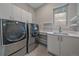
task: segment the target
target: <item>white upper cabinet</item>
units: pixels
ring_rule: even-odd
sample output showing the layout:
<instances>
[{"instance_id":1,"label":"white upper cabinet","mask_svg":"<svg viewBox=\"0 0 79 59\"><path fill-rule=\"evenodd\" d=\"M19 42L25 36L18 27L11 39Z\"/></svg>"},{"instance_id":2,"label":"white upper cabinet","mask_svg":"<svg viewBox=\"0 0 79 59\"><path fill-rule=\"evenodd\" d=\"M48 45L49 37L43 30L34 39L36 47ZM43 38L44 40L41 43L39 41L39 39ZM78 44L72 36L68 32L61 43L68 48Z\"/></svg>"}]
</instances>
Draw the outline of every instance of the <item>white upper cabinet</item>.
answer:
<instances>
[{"instance_id":1,"label":"white upper cabinet","mask_svg":"<svg viewBox=\"0 0 79 59\"><path fill-rule=\"evenodd\" d=\"M6 4L2 3L4 4L0 4L0 18L3 19L10 19L12 14L13 8L12 9L13 5L11 4L4 3Z\"/></svg>"},{"instance_id":2,"label":"white upper cabinet","mask_svg":"<svg viewBox=\"0 0 79 59\"><path fill-rule=\"evenodd\" d=\"M27 23L27 19L28 21L27 16L27 12L24 10L22 10L22 21Z\"/></svg>"},{"instance_id":3,"label":"white upper cabinet","mask_svg":"<svg viewBox=\"0 0 79 59\"><path fill-rule=\"evenodd\" d=\"M32 15L29 11L27 14L28 19L27 17L28 20L28 23L32 23Z\"/></svg>"},{"instance_id":4,"label":"white upper cabinet","mask_svg":"<svg viewBox=\"0 0 79 59\"><path fill-rule=\"evenodd\" d=\"M15 20L18 21L25 22L28 23L26 22L32 23L32 14L16 6L12 4L7 3L4 3L0 4L0 18L3 19Z\"/></svg>"},{"instance_id":5,"label":"white upper cabinet","mask_svg":"<svg viewBox=\"0 0 79 59\"><path fill-rule=\"evenodd\" d=\"M22 12L21 8L17 7L18 6L13 6L13 20L22 21Z\"/></svg>"},{"instance_id":6,"label":"white upper cabinet","mask_svg":"<svg viewBox=\"0 0 79 59\"><path fill-rule=\"evenodd\" d=\"M27 23L32 23L32 14L31 13L24 10L22 10L22 21L27 22L25 23L29 22Z\"/></svg>"}]
</instances>

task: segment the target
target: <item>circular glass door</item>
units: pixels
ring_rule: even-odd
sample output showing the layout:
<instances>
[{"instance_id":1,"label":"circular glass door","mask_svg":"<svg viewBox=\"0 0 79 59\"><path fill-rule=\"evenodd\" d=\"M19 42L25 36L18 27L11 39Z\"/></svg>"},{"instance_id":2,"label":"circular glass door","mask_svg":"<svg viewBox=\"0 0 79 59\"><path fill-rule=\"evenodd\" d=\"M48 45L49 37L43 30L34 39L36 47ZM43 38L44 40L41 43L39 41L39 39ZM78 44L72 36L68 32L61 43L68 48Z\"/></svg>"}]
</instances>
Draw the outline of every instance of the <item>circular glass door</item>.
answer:
<instances>
[{"instance_id":1,"label":"circular glass door","mask_svg":"<svg viewBox=\"0 0 79 59\"><path fill-rule=\"evenodd\" d=\"M7 21L3 23L3 27L4 37L9 41L17 41L22 39L23 37L24 39L25 33L25 23L12 21Z\"/></svg>"},{"instance_id":2,"label":"circular glass door","mask_svg":"<svg viewBox=\"0 0 79 59\"><path fill-rule=\"evenodd\" d=\"M36 24L32 24L32 29L31 27L32 35L33 37L37 37L38 35L38 25Z\"/></svg>"}]
</instances>

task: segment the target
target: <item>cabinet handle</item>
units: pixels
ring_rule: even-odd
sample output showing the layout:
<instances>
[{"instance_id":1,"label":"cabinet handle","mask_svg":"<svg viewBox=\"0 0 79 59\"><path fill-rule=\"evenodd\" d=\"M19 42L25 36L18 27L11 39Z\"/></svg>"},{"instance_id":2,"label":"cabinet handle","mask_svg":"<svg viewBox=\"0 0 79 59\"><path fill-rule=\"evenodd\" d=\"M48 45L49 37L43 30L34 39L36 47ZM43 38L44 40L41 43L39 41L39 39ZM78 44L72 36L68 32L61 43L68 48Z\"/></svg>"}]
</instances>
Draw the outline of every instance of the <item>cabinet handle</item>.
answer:
<instances>
[{"instance_id":1,"label":"cabinet handle","mask_svg":"<svg viewBox=\"0 0 79 59\"><path fill-rule=\"evenodd\" d=\"M58 40L63 41L62 38L62 36L58 36Z\"/></svg>"},{"instance_id":2,"label":"cabinet handle","mask_svg":"<svg viewBox=\"0 0 79 59\"><path fill-rule=\"evenodd\" d=\"M61 37L61 41L64 41L62 39L62 35Z\"/></svg>"}]
</instances>

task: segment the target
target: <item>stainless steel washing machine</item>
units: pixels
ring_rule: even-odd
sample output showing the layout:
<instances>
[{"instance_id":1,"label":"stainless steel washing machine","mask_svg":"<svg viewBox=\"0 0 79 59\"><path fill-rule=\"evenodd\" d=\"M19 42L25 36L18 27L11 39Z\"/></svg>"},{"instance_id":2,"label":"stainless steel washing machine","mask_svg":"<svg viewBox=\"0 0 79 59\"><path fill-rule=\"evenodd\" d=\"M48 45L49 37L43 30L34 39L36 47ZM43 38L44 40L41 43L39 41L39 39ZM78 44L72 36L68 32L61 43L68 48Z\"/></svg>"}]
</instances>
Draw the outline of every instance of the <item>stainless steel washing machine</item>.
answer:
<instances>
[{"instance_id":1,"label":"stainless steel washing machine","mask_svg":"<svg viewBox=\"0 0 79 59\"><path fill-rule=\"evenodd\" d=\"M27 49L29 54L31 52L38 46L38 45L37 41L39 37L39 28L38 24L30 23L28 24L27 37L27 41L28 39L27 44L28 42L27 46L28 44L28 49Z\"/></svg>"},{"instance_id":2,"label":"stainless steel washing machine","mask_svg":"<svg viewBox=\"0 0 79 59\"><path fill-rule=\"evenodd\" d=\"M0 33L1 31L0 35L1 33L0 38L1 41L0 44L1 42L0 47L1 45L0 50L2 50L0 54L0 55L7 56L12 56L10 55L17 56L21 56L26 54L27 53L26 50L26 46L27 48L26 43L27 39L25 38L27 37L26 33L27 29L26 31L27 25L25 23L17 21L13 21L4 19L1 19L0 22L1 26L0 24Z\"/></svg>"}]
</instances>

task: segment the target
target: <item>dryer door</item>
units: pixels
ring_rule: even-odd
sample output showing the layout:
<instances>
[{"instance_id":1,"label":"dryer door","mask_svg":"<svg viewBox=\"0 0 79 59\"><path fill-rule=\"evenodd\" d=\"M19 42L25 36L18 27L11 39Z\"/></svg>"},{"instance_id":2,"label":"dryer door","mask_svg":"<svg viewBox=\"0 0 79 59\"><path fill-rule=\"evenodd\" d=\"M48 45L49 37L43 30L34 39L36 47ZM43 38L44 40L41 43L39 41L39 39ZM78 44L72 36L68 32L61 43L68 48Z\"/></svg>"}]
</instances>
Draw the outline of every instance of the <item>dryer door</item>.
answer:
<instances>
[{"instance_id":1,"label":"dryer door","mask_svg":"<svg viewBox=\"0 0 79 59\"><path fill-rule=\"evenodd\" d=\"M26 36L25 25L25 23L14 21L3 21L3 33L4 39L10 42L13 42L21 40Z\"/></svg>"},{"instance_id":2,"label":"dryer door","mask_svg":"<svg viewBox=\"0 0 79 59\"><path fill-rule=\"evenodd\" d=\"M39 29L37 24L31 24L32 28L31 26L31 33L32 37L37 37L39 32Z\"/></svg>"}]
</instances>

